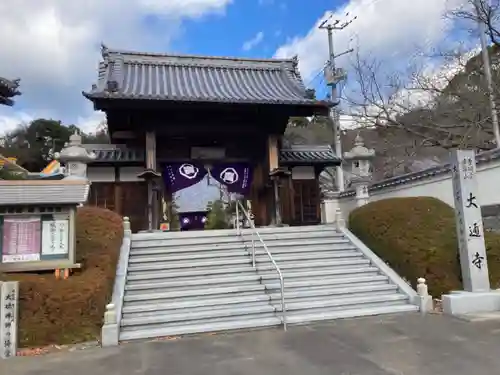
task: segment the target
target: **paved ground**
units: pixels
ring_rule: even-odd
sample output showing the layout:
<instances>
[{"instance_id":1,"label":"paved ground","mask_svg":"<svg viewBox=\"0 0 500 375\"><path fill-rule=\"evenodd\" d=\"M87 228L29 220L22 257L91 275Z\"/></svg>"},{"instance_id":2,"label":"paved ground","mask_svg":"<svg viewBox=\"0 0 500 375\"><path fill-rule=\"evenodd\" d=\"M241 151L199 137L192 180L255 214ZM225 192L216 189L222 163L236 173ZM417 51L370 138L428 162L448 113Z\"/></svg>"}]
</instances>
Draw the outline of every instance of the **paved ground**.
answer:
<instances>
[{"instance_id":1,"label":"paved ground","mask_svg":"<svg viewBox=\"0 0 500 375\"><path fill-rule=\"evenodd\" d=\"M279 330L267 330L191 337L170 341L147 342L126 344L115 348L86 350L77 352L52 354L44 357L17 358L0 362L0 374L17 375L128 375L134 374L157 375L312 375L487 375L498 374L500 366L500 322L469 323L437 315L420 316L411 314L405 315L343 320L316 325L290 327L287 333Z\"/></svg>"}]
</instances>

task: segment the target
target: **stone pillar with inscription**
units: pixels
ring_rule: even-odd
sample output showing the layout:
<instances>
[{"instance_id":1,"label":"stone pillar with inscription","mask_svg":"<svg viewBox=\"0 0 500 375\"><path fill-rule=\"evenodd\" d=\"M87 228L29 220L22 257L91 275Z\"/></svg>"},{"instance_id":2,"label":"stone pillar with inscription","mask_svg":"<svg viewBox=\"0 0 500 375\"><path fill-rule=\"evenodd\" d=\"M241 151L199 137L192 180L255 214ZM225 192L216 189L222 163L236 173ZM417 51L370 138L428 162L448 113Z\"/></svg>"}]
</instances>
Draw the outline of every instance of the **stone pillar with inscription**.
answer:
<instances>
[{"instance_id":1,"label":"stone pillar with inscription","mask_svg":"<svg viewBox=\"0 0 500 375\"><path fill-rule=\"evenodd\" d=\"M442 297L444 314L459 315L483 312L500 311L500 292L491 290L489 279L486 249L478 188L476 176L476 169L475 152L471 150L454 150L451 156L451 168L457 232L461 270L464 291L452 292Z\"/></svg>"},{"instance_id":2,"label":"stone pillar with inscription","mask_svg":"<svg viewBox=\"0 0 500 375\"><path fill-rule=\"evenodd\" d=\"M9 282L0 282L0 304L1 302L0 311L0 358L5 359L16 356L17 352L17 343L18 339L17 335L18 321L19 282L15 281Z\"/></svg>"}]
</instances>

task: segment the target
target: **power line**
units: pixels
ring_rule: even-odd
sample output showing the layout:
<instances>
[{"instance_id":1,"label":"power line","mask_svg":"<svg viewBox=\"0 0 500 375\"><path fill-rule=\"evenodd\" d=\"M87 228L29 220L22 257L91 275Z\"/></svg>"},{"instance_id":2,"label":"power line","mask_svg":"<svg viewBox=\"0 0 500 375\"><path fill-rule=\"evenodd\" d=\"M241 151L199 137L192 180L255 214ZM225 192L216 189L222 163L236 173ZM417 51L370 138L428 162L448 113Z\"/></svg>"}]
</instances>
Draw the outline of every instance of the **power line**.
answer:
<instances>
[{"instance_id":1,"label":"power line","mask_svg":"<svg viewBox=\"0 0 500 375\"><path fill-rule=\"evenodd\" d=\"M327 85L331 88L331 100L333 104L330 115L332 119L333 125L334 144L332 145L335 152L338 157L342 157L340 118L338 107L339 103L338 89L337 87L339 83L345 80L347 75L344 69L340 69L336 67L335 61L338 57L352 52L354 50L352 49L347 50L335 56L333 33L335 31L343 30L350 25L353 21L357 19L357 16L348 21L343 22L338 19L330 23L332 16L331 15L319 25L319 29L327 29L329 52L329 58L328 63L325 69L325 76ZM338 166L336 169L336 182L338 190L342 192L345 190L345 184L342 167ZM346 18L350 15L347 12Z\"/></svg>"}]
</instances>

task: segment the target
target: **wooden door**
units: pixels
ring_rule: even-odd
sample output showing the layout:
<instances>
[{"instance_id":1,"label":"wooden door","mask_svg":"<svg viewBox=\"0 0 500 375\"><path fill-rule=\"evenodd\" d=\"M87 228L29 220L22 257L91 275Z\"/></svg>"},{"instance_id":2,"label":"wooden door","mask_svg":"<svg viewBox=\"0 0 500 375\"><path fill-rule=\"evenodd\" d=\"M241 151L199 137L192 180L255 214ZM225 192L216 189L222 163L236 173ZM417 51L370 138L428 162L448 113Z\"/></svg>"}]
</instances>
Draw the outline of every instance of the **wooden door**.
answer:
<instances>
[{"instance_id":1,"label":"wooden door","mask_svg":"<svg viewBox=\"0 0 500 375\"><path fill-rule=\"evenodd\" d=\"M114 188L115 182L93 182L91 185L88 199L87 204L91 206L96 206L102 208L106 208L113 211L115 210L115 201L114 196L115 192Z\"/></svg>"},{"instance_id":2,"label":"wooden door","mask_svg":"<svg viewBox=\"0 0 500 375\"><path fill-rule=\"evenodd\" d=\"M122 200L121 207L123 216L129 217L131 225L132 232L137 232L141 230L145 230L148 228L147 215L147 184L144 182L120 182Z\"/></svg>"},{"instance_id":3,"label":"wooden door","mask_svg":"<svg viewBox=\"0 0 500 375\"><path fill-rule=\"evenodd\" d=\"M318 182L317 180L293 180L294 202L294 219L293 221L295 225L313 225L321 223L320 210L320 198Z\"/></svg>"}]
</instances>

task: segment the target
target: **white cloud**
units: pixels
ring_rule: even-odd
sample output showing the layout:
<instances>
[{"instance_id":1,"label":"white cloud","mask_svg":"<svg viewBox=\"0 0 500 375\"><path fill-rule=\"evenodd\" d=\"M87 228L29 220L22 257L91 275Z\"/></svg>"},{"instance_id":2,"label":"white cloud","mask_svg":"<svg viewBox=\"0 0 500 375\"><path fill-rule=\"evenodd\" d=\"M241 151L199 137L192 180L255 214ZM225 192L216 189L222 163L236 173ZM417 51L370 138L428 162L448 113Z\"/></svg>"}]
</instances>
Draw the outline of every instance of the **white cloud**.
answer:
<instances>
[{"instance_id":1,"label":"white cloud","mask_svg":"<svg viewBox=\"0 0 500 375\"><path fill-rule=\"evenodd\" d=\"M102 40L111 47L164 51L173 37L179 36L182 21L187 18L196 19L208 14L221 14L233 0L129 0L125 2L121 0L1 0L0 5L0 49L2 55L0 62L0 75L7 78L21 77L21 90L24 94L17 99L17 109L37 113L45 113L53 117L73 122L75 118L91 112L90 103L80 95L82 90L88 90L96 79L99 56L99 45ZM4 131L12 120L4 120L8 117L16 119L16 112L0 106L0 131ZM157 31L145 26L144 17L153 17L161 22L161 29ZM161 30L161 38L157 36Z\"/></svg>"},{"instance_id":2,"label":"white cloud","mask_svg":"<svg viewBox=\"0 0 500 375\"><path fill-rule=\"evenodd\" d=\"M333 14L332 20L339 19L343 23L357 17L348 27L343 30L335 32L334 37L336 53L340 53L352 47L359 47L361 54L368 54L393 59L407 56L420 47L426 48L434 46L446 38L452 22L444 17L449 10L468 0L422 0L412 1L390 0L352 0ZM275 56L280 58L299 55L299 67L303 76L306 81L314 76L328 58L328 49L327 34L325 30L318 29L319 24L332 13L326 12L312 27L306 35L295 37L276 51ZM339 63L346 63L347 56L339 58Z\"/></svg>"},{"instance_id":3,"label":"white cloud","mask_svg":"<svg viewBox=\"0 0 500 375\"><path fill-rule=\"evenodd\" d=\"M28 123L34 119L31 115L23 112L17 112L12 109L5 111L5 113L0 115L0 136L3 131L7 132L14 130L18 125L24 123Z\"/></svg>"},{"instance_id":4,"label":"white cloud","mask_svg":"<svg viewBox=\"0 0 500 375\"><path fill-rule=\"evenodd\" d=\"M264 32L260 31L254 37L247 41L243 44L242 49L245 51L250 51L262 42L264 38Z\"/></svg>"}]
</instances>

